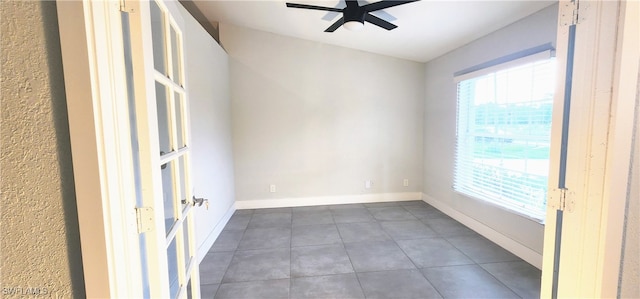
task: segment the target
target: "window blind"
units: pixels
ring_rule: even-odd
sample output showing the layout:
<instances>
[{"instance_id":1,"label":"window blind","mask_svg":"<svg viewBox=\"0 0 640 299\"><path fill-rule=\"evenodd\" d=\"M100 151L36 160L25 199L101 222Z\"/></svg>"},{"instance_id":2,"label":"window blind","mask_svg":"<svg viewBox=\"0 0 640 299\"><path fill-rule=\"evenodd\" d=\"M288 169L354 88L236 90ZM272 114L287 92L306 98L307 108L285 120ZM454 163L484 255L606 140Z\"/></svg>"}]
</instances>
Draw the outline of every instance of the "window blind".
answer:
<instances>
[{"instance_id":1,"label":"window blind","mask_svg":"<svg viewBox=\"0 0 640 299\"><path fill-rule=\"evenodd\" d=\"M517 66L490 72L458 82L457 142L456 142L454 186L455 190L467 195L492 202L543 222L546 211L547 188L553 97L555 82L555 58L543 60L536 59L532 62Z\"/></svg>"}]
</instances>

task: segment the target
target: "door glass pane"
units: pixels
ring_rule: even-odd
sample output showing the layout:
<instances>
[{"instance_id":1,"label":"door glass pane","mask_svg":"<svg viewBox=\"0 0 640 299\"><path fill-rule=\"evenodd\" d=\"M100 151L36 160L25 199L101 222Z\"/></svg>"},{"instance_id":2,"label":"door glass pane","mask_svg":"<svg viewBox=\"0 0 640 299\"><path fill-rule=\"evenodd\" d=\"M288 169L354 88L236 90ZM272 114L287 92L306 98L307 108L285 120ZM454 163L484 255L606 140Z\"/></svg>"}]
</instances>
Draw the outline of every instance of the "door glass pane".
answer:
<instances>
[{"instance_id":1,"label":"door glass pane","mask_svg":"<svg viewBox=\"0 0 640 299\"><path fill-rule=\"evenodd\" d=\"M170 28L171 43L172 63L172 77L173 81L177 83L178 85L182 85L181 73L180 62L180 56L179 49L178 45L179 41L176 31L173 25Z\"/></svg>"},{"instance_id":2,"label":"door glass pane","mask_svg":"<svg viewBox=\"0 0 640 299\"><path fill-rule=\"evenodd\" d=\"M161 153L168 153L172 151L170 140L170 122L168 104L167 88L159 82L156 82L156 96L157 116L158 124L159 142L159 146Z\"/></svg>"},{"instance_id":3,"label":"door glass pane","mask_svg":"<svg viewBox=\"0 0 640 299\"><path fill-rule=\"evenodd\" d=\"M168 271L169 280L170 288L170 298L176 298L179 290L178 267L177 261L176 238L174 238L171 242L167 249Z\"/></svg>"},{"instance_id":4,"label":"door glass pane","mask_svg":"<svg viewBox=\"0 0 640 299\"><path fill-rule=\"evenodd\" d=\"M190 279L187 285L187 297L188 299L195 298L192 293L192 287Z\"/></svg>"},{"instance_id":5,"label":"door glass pane","mask_svg":"<svg viewBox=\"0 0 640 299\"><path fill-rule=\"evenodd\" d=\"M151 1L150 4L151 26L152 32L152 41L153 49L154 65L155 69L159 72L166 75L167 73L166 61L165 40L165 28L164 21L165 23L164 13L155 1Z\"/></svg>"},{"instance_id":6,"label":"door glass pane","mask_svg":"<svg viewBox=\"0 0 640 299\"><path fill-rule=\"evenodd\" d=\"M167 232L169 231L174 222L175 214L174 201L175 203L174 187L173 189L174 180L173 175L174 161L170 161L162 166L163 169L161 171L162 176L163 196L164 208L165 228Z\"/></svg>"},{"instance_id":7,"label":"door glass pane","mask_svg":"<svg viewBox=\"0 0 640 299\"><path fill-rule=\"evenodd\" d=\"M177 148L182 148L186 146L186 140L184 132L184 125L183 121L184 121L183 115L185 111L183 110L184 104L184 97L179 92L175 92L175 101L174 99L175 105L176 122L177 138Z\"/></svg>"},{"instance_id":8,"label":"door glass pane","mask_svg":"<svg viewBox=\"0 0 640 299\"><path fill-rule=\"evenodd\" d=\"M183 231L184 247L185 267L188 267L190 259L189 244L188 225L183 225ZM190 278L188 274L187 275L187 280L191 279Z\"/></svg>"},{"instance_id":9,"label":"door glass pane","mask_svg":"<svg viewBox=\"0 0 640 299\"><path fill-rule=\"evenodd\" d=\"M183 204L182 205L183 209L186 204L190 203L190 200L188 200L187 195L187 189L186 179L187 181L186 172L186 165L187 161L185 156L180 157L179 170L180 192L180 199Z\"/></svg>"}]
</instances>

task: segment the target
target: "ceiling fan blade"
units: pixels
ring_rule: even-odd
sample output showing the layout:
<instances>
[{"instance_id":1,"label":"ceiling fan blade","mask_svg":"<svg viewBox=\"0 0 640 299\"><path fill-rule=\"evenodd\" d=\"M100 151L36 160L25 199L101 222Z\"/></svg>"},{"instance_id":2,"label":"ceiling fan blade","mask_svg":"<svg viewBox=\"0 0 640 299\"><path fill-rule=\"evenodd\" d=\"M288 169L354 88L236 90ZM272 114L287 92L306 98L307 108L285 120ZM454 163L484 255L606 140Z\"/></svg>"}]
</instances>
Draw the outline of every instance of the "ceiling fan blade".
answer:
<instances>
[{"instance_id":1,"label":"ceiling fan blade","mask_svg":"<svg viewBox=\"0 0 640 299\"><path fill-rule=\"evenodd\" d=\"M378 10L373 12L372 13L372 14L385 20L389 22L392 22L397 20L397 18L383 10ZM340 13L338 12L328 11L322 18L322 20L329 21L333 21ZM347 5L346 4L345 0L339 0L337 4L333 7L336 8L343 8ZM364 0L360 0L357 2L363 6L370 3L370 2Z\"/></svg>"},{"instance_id":2,"label":"ceiling fan blade","mask_svg":"<svg viewBox=\"0 0 640 299\"><path fill-rule=\"evenodd\" d=\"M341 13L337 12L330 11L326 13L321 19L327 21L331 21L335 19Z\"/></svg>"},{"instance_id":3,"label":"ceiling fan blade","mask_svg":"<svg viewBox=\"0 0 640 299\"><path fill-rule=\"evenodd\" d=\"M333 32L341 26L343 25L344 21L344 17L342 17L325 30L325 32Z\"/></svg>"},{"instance_id":4,"label":"ceiling fan blade","mask_svg":"<svg viewBox=\"0 0 640 299\"><path fill-rule=\"evenodd\" d=\"M286 6L291 8L295 8L308 9L325 11L342 12L342 9L335 8L331 7L326 7L310 5L293 3L286 3Z\"/></svg>"},{"instance_id":5,"label":"ceiling fan blade","mask_svg":"<svg viewBox=\"0 0 640 299\"><path fill-rule=\"evenodd\" d=\"M373 24L388 30L391 30L397 28L397 26L393 24L382 19L367 13L365 16L365 21L369 22Z\"/></svg>"},{"instance_id":6,"label":"ceiling fan blade","mask_svg":"<svg viewBox=\"0 0 640 299\"><path fill-rule=\"evenodd\" d=\"M371 12L371 14L381 18L381 19L385 20L389 22L392 22L397 20L397 18L392 15L388 13L383 10L379 10ZM328 13L332 13L334 12L330 12Z\"/></svg>"},{"instance_id":7,"label":"ceiling fan blade","mask_svg":"<svg viewBox=\"0 0 640 299\"><path fill-rule=\"evenodd\" d=\"M359 7L358 1L356 0L345 0L347 8L348 7L357 7L355 8Z\"/></svg>"},{"instance_id":8,"label":"ceiling fan blade","mask_svg":"<svg viewBox=\"0 0 640 299\"><path fill-rule=\"evenodd\" d=\"M321 18L326 21L331 21L335 19L339 14L338 12L334 12L330 11L331 12L328 12ZM344 8L346 5L345 0L339 0L337 4L333 7L340 10L339 6L340 7Z\"/></svg>"},{"instance_id":9,"label":"ceiling fan blade","mask_svg":"<svg viewBox=\"0 0 640 299\"><path fill-rule=\"evenodd\" d=\"M394 17L394 16L388 13L383 10L376 10L378 11L374 11L372 14L385 20L389 22L392 22L398 19ZM362 0L358 0L358 3L362 5L360 6L364 6L371 3L370 1ZM344 0L340 0L341 3L344 3Z\"/></svg>"},{"instance_id":10,"label":"ceiling fan blade","mask_svg":"<svg viewBox=\"0 0 640 299\"><path fill-rule=\"evenodd\" d=\"M370 12L388 8L395 6L396 6L413 2L420 1L418 0L399 1L393 0L384 0L377 2L368 4L363 6L367 12Z\"/></svg>"}]
</instances>

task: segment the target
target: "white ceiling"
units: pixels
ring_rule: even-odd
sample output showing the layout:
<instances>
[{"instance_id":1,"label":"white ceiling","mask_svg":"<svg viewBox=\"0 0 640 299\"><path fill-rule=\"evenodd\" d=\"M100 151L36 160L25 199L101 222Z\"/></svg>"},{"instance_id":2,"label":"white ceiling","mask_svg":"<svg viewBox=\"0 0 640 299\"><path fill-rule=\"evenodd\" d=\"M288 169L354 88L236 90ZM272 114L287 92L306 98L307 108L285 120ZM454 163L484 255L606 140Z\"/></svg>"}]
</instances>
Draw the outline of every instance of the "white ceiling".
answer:
<instances>
[{"instance_id":1,"label":"white ceiling","mask_svg":"<svg viewBox=\"0 0 640 299\"><path fill-rule=\"evenodd\" d=\"M340 17L336 14L332 20L327 20L327 13L323 11L287 8L285 3L290 2L332 7L339 6L339 0L312 1L308 0L288 0L239 1L193 1L203 15L211 22L227 23L283 35L407 59L422 62L426 62L533 13L556 2L535 0L486 1L424 0L390 8L383 10L397 19L391 22L399 26L395 30L388 31L367 22L363 31L354 32L341 28L330 34L323 31ZM379 0L367 0L374 3Z\"/></svg>"}]
</instances>

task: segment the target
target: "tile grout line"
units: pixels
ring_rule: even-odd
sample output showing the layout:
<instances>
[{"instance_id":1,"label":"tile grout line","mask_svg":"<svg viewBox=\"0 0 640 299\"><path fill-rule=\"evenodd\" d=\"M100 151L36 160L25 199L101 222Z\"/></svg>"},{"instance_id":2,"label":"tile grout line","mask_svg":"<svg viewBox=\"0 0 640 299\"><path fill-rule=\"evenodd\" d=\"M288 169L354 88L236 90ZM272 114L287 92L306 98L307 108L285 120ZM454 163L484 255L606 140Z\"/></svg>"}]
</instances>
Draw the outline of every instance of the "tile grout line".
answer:
<instances>
[{"instance_id":1,"label":"tile grout line","mask_svg":"<svg viewBox=\"0 0 640 299\"><path fill-rule=\"evenodd\" d=\"M448 243L454 248L464 255L471 261L473 262L473 264L459 265L452 265L455 266L467 266L471 265L476 266L486 273L488 274L501 284L512 292L517 296L521 298L523 297L519 295L519 294L510 288L503 282L492 274L483 268L477 261L467 254L460 249L452 243L445 237L441 238L446 241ZM448 236L451 237L462 237L460 236ZM440 266L443 267L452 267L450 266Z\"/></svg>"},{"instance_id":2,"label":"tile grout line","mask_svg":"<svg viewBox=\"0 0 640 299\"><path fill-rule=\"evenodd\" d=\"M499 261L483 263L478 262L469 255L461 250L447 238L464 237L468 235L462 234L444 235L432 228L425 220L440 218L432 216L421 218L412 213L410 208L419 208L422 206L404 205L397 205L395 206L370 207L364 206L364 210L372 217L373 223L377 226L377 230L393 241L393 242L409 260L415 268L421 275L431 286L438 295L444 297L440 290L428 279L422 270L433 268L446 268L454 266L467 266L472 265L481 268L483 273L499 282L499 284L507 289L520 298L523 297L503 281L494 275L481 265L504 263L512 263L521 262L521 260L505 261ZM400 241L405 241L425 239L440 238L472 262L472 264L461 265L448 265L420 268L416 263L398 243ZM371 211L371 208L393 208L400 207L423 225L434 232L434 236L413 238L414 234L409 234L412 238L407 238L395 239L386 231L382 225L384 221L376 218ZM337 205L325 205L331 217L332 223L336 230L343 250L346 254L359 285L362 293L366 298L365 288L363 287L360 275L364 273L395 271L392 269L386 270L364 271L360 272L356 271L351 257L347 249L343 234L340 230L335 218L334 212L342 209L331 209ZM292 299L293 275L292 271L293 265L293 248L294 210L290 208L291 217L289 225L290 231L288 251L289 257L289 287L288 298ZM240 245L256 213L252 210L247 224L243 230L237 245L232 252L231 260L227 266L215 292L214 296L218 296L224 279L227 274L236 255L240 251ZM331 274L303 276L306 277L317 277L324 276L345 275L350 273L333 273ZM252 282L264 282L270 279L260 279L256 280L233 282L227 283ZM332 246L338 244L316 244L303 246ZM353 223L371 223L371 221L358 221ZM402 270L413 271L413 269L397 269ZM403 220L388 220L391 221L405 221ZM261 250L259 248L248 250ZM353 224L348 222L343 224Z\"/></svg>"},{"instance_id":3,"label":"tile grout line","mask_svg":"<svg viewBox=\"0 0 640 299\"><path fill-rule=\"evenodd\" d=\"M433 283L426 277L422 271L422 267L421 269L416 263L409 255L400 245L396 239L392 238L392 239L396 245L411 262L414 266L418 272L440 296L442 298L444 298L443 294L439 291ZM416 220L420 221L422 223L419 218ZM429 227L425 224L430 230L431 228ZM416 240L414 239L407 239L410 240ZM380 227L384 230L382 226Z\"/></svg>"},{"instance_id":4,"label":"tile grout line","mask_svg":"<svg viewBox=\"0 0 640 299\"><path fill-rule=\"evenodd\" d=\"M231 260L227 266L223 275L216 291L214 295L214 299L216 297L222 286L224 282L224 278L226 275L234 259L239 248L241 242L248 228L249 224L253 218L255 212L253 209L252 212L250 216L246 226L242 231L242 235L239 240L237 245L233 251L233 256L232 254Z\"/></svg>"},{"instance_id":5,"label":"tile grout line","mask_svg":"<svg viewBox=\"0 0 640 299\"><path fill-rule=\"evenodd\" d=\"M290 236L289 243L289 281L288 298L291 299L292 295L293 278L292 271L292 266L293 260L292 262L293 255L292 257L293 245L293 231L294 227L293 226L294 211L292 208L291 210Z\"/></svg>"},{"instance_id":6,"label":"tile grout line","mask_svg":"<svg viewBox=\"0 0 640 299\"><path fill-rule=\"evenodd\" d=\"M335 218L333 217L333 213L331 213L332 217L333 220L334 218L334 223L338 231L343 249L345 253L346 254L350 264L359 286L364 298L366 298L366 294L356 270L353 264L353 262L346 247L343 237L338 226L338 223L335 222ZM365 206L365 210L370 213L366 208Z\"/></svg>"},{"instance_id":7,"label":"tile grout line","mask_svg":"<svg viewBox=\"0 0 640 299\"><path fill-rule=\"evenodd\" d=\"M505 287L511 291L517 296L521 298L523 298L520 294L507 285L507 284L487 270L483 267L481 265L483 264L476 264L478 267L495 279L501 284Z\"/></svg>"}]
</instances>

